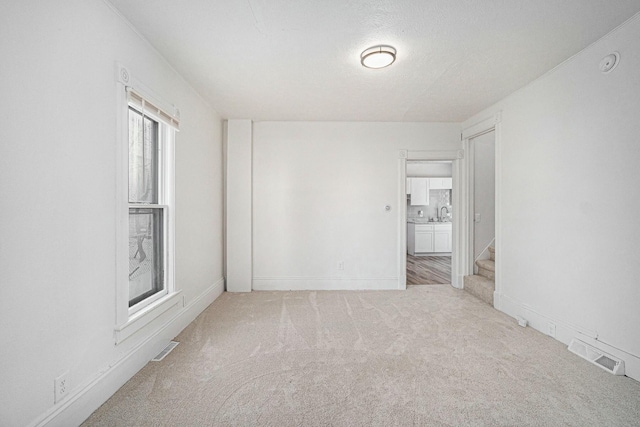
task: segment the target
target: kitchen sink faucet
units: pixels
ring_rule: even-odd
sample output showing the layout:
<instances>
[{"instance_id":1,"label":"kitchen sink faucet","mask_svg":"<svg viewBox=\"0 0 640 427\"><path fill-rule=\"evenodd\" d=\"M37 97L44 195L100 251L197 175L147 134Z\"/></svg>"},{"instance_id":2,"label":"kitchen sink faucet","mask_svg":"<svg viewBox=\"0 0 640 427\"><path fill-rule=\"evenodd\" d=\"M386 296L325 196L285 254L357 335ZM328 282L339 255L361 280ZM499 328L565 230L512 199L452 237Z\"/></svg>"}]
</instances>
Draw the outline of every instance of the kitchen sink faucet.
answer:
<instances>
[{"instance_id":1,"label":"kitchen sink faucet","mask_svg":"<svg viewBox=\"0 0 640 427\"><path fill-rule=\"evenodd\" d=\"M440 215L440 221L444 220L443 219L442 212L443 209L446 209L448 214L450 213L450 211L448 207L446 206L442 206L439 211Z\"/></svg>"}]
</instances>

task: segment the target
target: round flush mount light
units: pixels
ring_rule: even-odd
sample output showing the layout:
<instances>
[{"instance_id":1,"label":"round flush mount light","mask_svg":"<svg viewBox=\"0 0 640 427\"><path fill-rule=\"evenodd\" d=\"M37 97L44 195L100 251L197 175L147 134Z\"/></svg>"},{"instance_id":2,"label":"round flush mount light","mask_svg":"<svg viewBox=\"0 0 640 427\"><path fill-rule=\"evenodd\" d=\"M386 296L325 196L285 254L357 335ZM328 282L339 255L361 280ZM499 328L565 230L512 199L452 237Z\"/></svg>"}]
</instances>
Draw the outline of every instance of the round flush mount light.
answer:
<instances>
[{"instance_id":1,"label":"round flush mount light","mask_svg":"<svg viewBox=\"0 0 640 427\"><path fill-rule=\"evenodd\" d=\"M362 52L361 57L361 64L365 67L375 69L383 68L392 64L396 58L396 49L390 46L379 45L369 48Z\"/></svg>"}]
</instances>

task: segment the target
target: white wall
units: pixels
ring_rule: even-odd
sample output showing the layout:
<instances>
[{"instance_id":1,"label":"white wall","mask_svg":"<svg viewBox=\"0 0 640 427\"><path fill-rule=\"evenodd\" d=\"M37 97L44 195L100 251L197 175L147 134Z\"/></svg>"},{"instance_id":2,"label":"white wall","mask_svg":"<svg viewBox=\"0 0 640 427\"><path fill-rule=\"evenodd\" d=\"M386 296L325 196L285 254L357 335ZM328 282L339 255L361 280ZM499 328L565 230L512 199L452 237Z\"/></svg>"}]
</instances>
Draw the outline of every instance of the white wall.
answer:
<instances>
[{"instance_id":1,"label":"white wall","mask_svg":"<svg viewBox=\"0 0 640 427\"><path fill-rule=\"evenodd\" d=\"M460 148L460 125L455 124L322 122L258 122L253 125L253 249L254 289L325 289L398 288L398 248L399 150L452 150ZM393 208L389 213L383 208L388 204ZM339 269L339 262L344 262L344 270Z\"/></svg>"},{"instance_id":2,"label":"white wall","mask_svg":"<svg viewBox=\"0 0 640 427\"><path fill-rule=\"evenodd\" d=\"M640 287L637 268L640 257L640 227L637 219L640 207L640 72L640 15L636 15L632 20L541 78L466 122L464 126L473 124L502 109L502 116L497 147L501 171L497 179L501 188L498 259L502 277L498 298L500 307L512 315L521 314L531 319L534 327L547 332L548 321L558 324L558 338L566 342L579 330L623 351L619 352L602 343L597 345L627 359L629 376L640 379L640 360L623 352L640 356ZM598 66L602 58L616 50L622 56L619 66L609 74L600 73Z\"/></svg>"},{"instance_id":3,"label":"white wall","mask_svg":"<svg viewBox=\"0 0 640 427\"><path fill-rule=\"evenodd\" d=\"M480 255L495 237L495 132L492 131L475 138L469 142L473 146L474 176L474 214L480 214L480 221L474 224L474 260Z\"/></svg>"},{"instance_id":4,"label":"white wall","mask_svg":"<svg viewBox=\"0 0 640 427\"><path fill-rule=\"evenodd\" d=\"M226 223L226 290L230 292L250 292L252 287L252 159L252 122L248 120L229 120L227 124L226 149L226 189L225 193Z\"/></svg>"},{"instance_id":5,"label":"white wall","mask_svg":"<svg viewBox=\"0 0 640 427\"><path fill-rule=\"evenodd\" d=\"M222 199L221 118L118 16L101 0L63 0L54 2L28 1L3 3L0 20L0 91L2 95L0 137L0 280L0 335L4 343L0 348L0 367L3 385L0 389L0 425L19 426L51 421L51 425L76 425L152 356L166 341L214 298L222 279ZM166 100L175 103L181 110L182 121L176 149L176 279L187 303L165 329L159 329L167 319L161 318L115 347L114 343L115 305L116 145L118 141L115 62L120 61L139 79ZM69 397L54 406L53 378L68 369Z\"/></svg>"}]
</instances>

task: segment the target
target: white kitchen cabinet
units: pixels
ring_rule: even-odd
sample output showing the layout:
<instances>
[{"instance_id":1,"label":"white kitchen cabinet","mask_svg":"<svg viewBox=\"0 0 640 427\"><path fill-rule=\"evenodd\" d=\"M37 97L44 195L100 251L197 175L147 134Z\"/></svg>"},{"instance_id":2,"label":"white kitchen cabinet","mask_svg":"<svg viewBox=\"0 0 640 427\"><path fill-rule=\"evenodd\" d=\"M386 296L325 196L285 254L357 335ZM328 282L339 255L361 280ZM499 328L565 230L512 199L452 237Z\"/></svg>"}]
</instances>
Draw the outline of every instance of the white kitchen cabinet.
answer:
<instances>
[{"instance_id":1,"label":"white kitchen cabinet","mask_svg":"<svg viewBox=\"0 0 640 427\"><path fill-rule=\"evenodd\" d=\"M429 187L431 190L440 189L452 189L452 178L429 178Z\"/></svg>"},{"instance_id":2,"label":"white kitchen cabinet","mask_svg":"<svg viewBox=\"0 0 640 427\"><path fill-rule=\"evenodd\" d=\"M434 252L452 252L452 226L449 222L448 224L440 224L434 225Z\"/></svg>"},{"instance_id":3,"label":"white kitchen cabinet","mask_svg":"<svg viewBox=\"0 0 640 427\"><path fill-rule=\"evenodd\" d=\"M406 187L407 191L407 195L410 195L410 204L413 206L422 206L429 205L430 190L452 189L452 178L407 178L407 182Z\"/></svg>"},{"instance_id":4,"label":"white kitchen cabinet","mask_svg":"<svg viewBox=\"0 0 640 427\"><path fill-rule=\"evenodd\" d=\"M407 250L410 255L429 253L444 253L451 252L452 246L452 223L423 224L407 223Z\"/></svg>"},{"instance_id":5,"label":"white kitchen cabinet","mask_svg":"<svg viewBox=\"0 0 640 427\"><path fill-rule=\"evenodd\" d=\"M425 253L434 252L434 229L432 225L425 225L420 224L416 225L415 238L415 253Z\"/></svg>"},{"instance_id":6,"label":"white kitchen cabinet","mask_svg":"<svg viewBox=\"0 0 640 427\"><path fill-rule=\"evenodd\" d=\"M429 178L410 178L411 184L411 195L410 204L413 206L420 205L424 206L429 204Z\"/></svg>"},{"instance_id":7,"label":"white kitchen cabinet","mask_svg":"<svg viewBox=\"0 0 640 427\"><path fill-rule=\"evenodd\" d=\"M415 224L413 223L407 223L407 237L406 241L407 245L407 253L412 254L410 255L415 255Z\"/></svg>"}]
</instances>

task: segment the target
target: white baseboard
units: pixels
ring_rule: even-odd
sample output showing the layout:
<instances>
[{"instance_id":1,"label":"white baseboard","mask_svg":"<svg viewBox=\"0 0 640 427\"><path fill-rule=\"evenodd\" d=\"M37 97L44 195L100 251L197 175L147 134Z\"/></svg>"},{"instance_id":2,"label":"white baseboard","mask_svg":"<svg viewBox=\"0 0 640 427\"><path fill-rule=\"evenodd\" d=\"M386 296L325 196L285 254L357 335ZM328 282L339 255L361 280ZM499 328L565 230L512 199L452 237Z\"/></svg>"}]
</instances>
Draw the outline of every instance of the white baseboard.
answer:
<instances>
[{"instance_id":1,"label":"white baseboard","mask_svg":"<svg viewBox=\"0 0 640 427\"><path fill-rule=\"evenodd\" d=\"M107 369L99 373L91 380L71 391L71 393L60 405L56 405L33 422L29 426L45 426L49 427L79 425L107 400L123 385L150 361L162 349L187 326L224 291L224 278L220 278L216 283L211 286L198 297L189 303L172 316L166 319L162 325L153 334L133 348ZM157 320L164 320L161 316Z\"/></svg>"},{"instance_id":2,"label":"white baseboard","mask_svg":"<svg viewBox=\"0 0 640 427\"><path fill-rule=\"evenodd\" d=\"M407 289L407 281L406 274L402 274L398 279L398 288L396 289L405 290Z\"/></svg>"},{"instance_id":3,"label":"white baseboard","mask_svg":"<svg viewBox=\"0 0 640 427\"><path fill-rule=\"evenodd\" d=\"M536 309L507 296L496 292L494 295L494 307L515 319L519 315L528 321L528 325L542 333L551 336L550 333L549 323L555 325L555 335L553 338L567 345L570 343L573 338L577 338L601 350L625 361L625 375L635 380L640 381L640 358L621 350L611 346L599 340L597 332L591 330L550 316Z\"/></svg>"},{"instance_id":4,"label":"white baseboard","mask_svg":"<svg viewBox=\"0 0 640 427\"><path fill-rule=\"evenodd\" d=\"M493 298L494 303L493 305L496 310L502 311L504 312L501 307L502 307L501 300L501 295L498 291L494 291Z\"/></svg>"},{"instance_id":5,"label":"white baseboard","mask_svg":"<svg viewBox=\"0 0 640 427\"><path fill-rule=\"evenodd\" d=\"M464 289L464 275L455 275L453 276L454 282L452 285L453 287L459 289Z\"/></svg>"},{"instance_id":6,"label":"white baseboard","mask_svg":"<svg viewBox=\"0 0 640 427\"><path fill-rule=\"evenodd\" d=\"M262 291L272 291L276 290L280 291L295 290L399 290L399 278L375 278L370 279L364 278L329 278L291 277L253 277L253 290Z\"/></svg>"}]
</instances>

